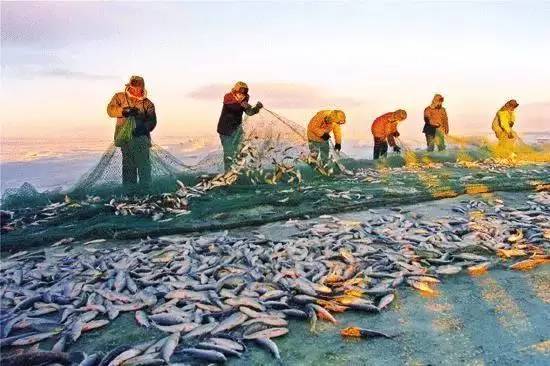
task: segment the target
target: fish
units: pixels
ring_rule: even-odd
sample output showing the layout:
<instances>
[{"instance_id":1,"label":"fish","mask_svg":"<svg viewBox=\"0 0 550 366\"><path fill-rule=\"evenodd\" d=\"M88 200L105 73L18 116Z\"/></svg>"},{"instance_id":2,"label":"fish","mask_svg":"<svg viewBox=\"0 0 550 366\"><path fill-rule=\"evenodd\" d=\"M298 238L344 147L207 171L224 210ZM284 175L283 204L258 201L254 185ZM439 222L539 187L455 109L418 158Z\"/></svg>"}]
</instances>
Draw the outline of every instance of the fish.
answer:
<instances>
[{"instance_id":1,"label":"fish","mask_svg":"<svg viewBox=\"0 0 550 366\"><path fill-rule=\"evenodd\" d=\"M217 322L211 322L213 323L209 323L196 326L196 327L188 332L184 335L182 337L183 340L188 340L196 337L200 337L210 333L216 328L218 327L219 323Z\"/></svg>"},{"instance_id":2,"label":"fish","mask_svg":"<svg viewBox=\"0 0 550 366\"><path fill-rule=\"evenodd\" d=\"M79 366L94 366L98 364L101 360L101 356L99 353L95 353L95 354L88 355L84 355L83 359L82 360L78 365Z\"/></svg>"},{"instance_id":3,"label":"fish","mask_svg":"<svg viewBox=\"0 0 550 366\"><path fill-rule=\"evenodd\" d=\"M542 264L545 264L550 263L550 259L548 258L534 258L530 259L527 259L516 263L510 266L511 269L515 270L519 270L523 271L530 270Z\"/></svg>"},{"instance_id":4,"label":"fish","mask_svg":"<svg viewBox=\"0 0 550 366\"><path fill-rule=\"evenodd\" d=\"M157 324L153 322L152 324L158 329L164 332L171 333L181 333L179 332L187 333L198 327L198 324L192 322L188 322L167 326L162 326Z\"/></svg>"},{"instance_id":5,"label":"fish","mask_svg":"<svg viewBox=\"0 0 550 366\"><path fill-rule=\"evenodd\" d=\"M244 352L246 348L243 344L232 339L217 337L210 337L209 341L215 344L222 346L226 348L229 348L239 352Z\"/></svg>"},{"instance_id":6,"label":"fish","mask_svg":"<svg viewBox=\"0 0 550 366\"><path fill-rule=\"evenodd\" d=\"M480 275L481 275L487 272L490 267L491 263L487 262L483 262L466 268L469 274L473 276Z\"/></svg>"},{"instance_id":7,"label":"fish","mask_svg":"<svg viewBox=\"0 0 550 366\"><path fill-rule=\"evenodd\" d=\"M337 299L339 303L348 307L356 310L360 310L368 312L379 312L379 309L369 301L361 298L350 296L344 296Z\"/></svg>"},{"instance_id":8,"label":"fish","mask_svg":"<svg viewBox=\"0 0 550 366\"><path fill-rule=\"evenodd\" d=\"M127 344L123 345L121 345L116 347L109 352L104 356L103 357L97 366L108 366L116 357L132 348L132 346Z\"/></svg>"},{"instance_id":9,"label":"fish","mask_svg":"<svg viewBox=\"0 0 550 366\"><path fill-rule=\"evenodd\" d=\"M89 331L95 329L102 327L108 324L109 324L109 320L101 319L103 320L96 320L88 322L83 324L82 329L83 332Z\"/></svg>"},{"instance_id":10,"label":"fish","mask_svg":"<svg viewBox=\"0 0 550 366\"><path fill-rule=\"evenodd\" d=\"M434 294L435 293L433 289L427 284L429 283L418 281L409 281L409 284L414 288L424 293L430 294Z\"/></svg>"},{"instance_id":11,"label":"fish","mask_svg":"<svg viewBox=\"0 0 550 366\"><path fill-rule=\"evenodd\" d=\"M5 357L7 356L2 356L2 366L30 366L48 364L54 364L69 365L77 363L81 361L83 357L81 353L67 353L61 352L39 351L35 351L31 352L26 352L16 355Z\"/></svg>"},{"instance_id":12,"label":"fish","mask_svg":"<svg viewBox=\"0 0 550 366\"><path fill-rule=\"evenodd\" d=\"M269 338L273 338L282 336L288 333L288 329L283 327L277 327L273 328L270 328L263 330L243 335L243 338L246 339Z\"/></svg>"},{"instance_id":13,"label":"fish","mask_svg":"<svg viewBox=\"0 0 550 366\"><path fill-rule=\"evenodd\" d=\"M87 241L82 244L84 245L94 244L106 242L106 239L96 239L88 241Z\"/></svg>"},{"instance_id":14,"label":"fish","mask_svg":"<svg viewBox=\"0 0 550 366\"><path fill-rule=\"evenodd\" d=\"M192 357L192 358L204 361L216 363L223 363L227 362L227 359L223 353L217 351L194 348L183 348L176 353L179 354Z\"/></svg>"},{"instance_id":15,"label":"fish","mask_svg":"<svg viewBox=\"0 0 550 366\"><path fill-rule=\"evenodd\" d=\"M462 268L458 266L454 265L442 265L444 266L440 266L436 269L436 273L442 275L454 275L460 272L461 272Z\"/></svg>"},{"instance_id":16,"label":"fish","mask_svg":"<svg viewBox=\"0 0 550 366\"><path fill-rule=\"evenodd\" d=\"M151 324L150 323L148 319L147 314L143 311L140 310L135 312L135 316L137 323L147 328L149 328Z\"/></svg>"},{"instance_id":17,"label":"fish","mask_svg":"<svg viewBox=\"0 0 550 366\"><path fill-rule=\"evenodd\" d=\"M320 306L316 304L309 304L306 306L313 308L317 313L318 320L319 319L329 321L335 324L339 322L334 318L330 312L321 306ZM287 322L282 319L281 320L277 322L265 323L272 326L283 327L287 325ZM258 318L258 320L264 319L266 318ZM279 318L274 318L277 319L281 319Z\"/></svg>"},{"instance_id":18,"label":"fish","mask_svg":"<svg viewBox=\"0 0 550 366\"><path fill-rule=\"evenodd\" d=\"M126 365L126 361L133 359L138 356L142 354L153 342L148 342L133 346L125 351L122 352L109 362L107 366L118 366L122 364Z\"/></svg>"},{"instance_id":19,"label":"fish","mask_svg":"<svg viewBox=\"0 0 550 366\"><path fill-rule=\"evenodd\" d=\"M225 319L219 324L210 332L214 335L230 330L244 323L248 319L247 315L241 312L236 312ZM261 317L256 319L262 319Z\"/></svg>"},{"instance_id":20,"label":"fish","mask_svg":"<svg viewBox=\"0 0 550 366\"><path fill-rule=\"evenodd\" d=\"M257 324L259 323L271 326L280 327L284 327L288 325L288 322L284 319L279 317L273 316L261 316L263 317L259 317L248 320L242 323L243 326L248 326L253 324Z\"/></svg>"},{"instance_id":21,"label":"fish","mask_svg":"<svg viewBox=\"0 0 550 366\"><path fill-rule=\"evenodd\" d=\"M163 360L167 363L170 363L170 359L179 342L180 337L180 333L176 332L169 336L163 346L161 350L161 356Z\"/></svg>"},{"instance_id":22,"label":"fish","mask_svg":"<svg viewBox=\"0 0 550 366\"><path fill-rule=\"evenodd\" d=\"M256 344L260 345L263 348L267 350L272 354L275 359L280 360L281 358L280 353L278 347L275 342L274 342L269 338L255 338L254 340Z\"/></svg>"},{"instance_id":23,"label":"fish","mask_svg":"<svg viewBox=\"0 0 550 366\"><path fill-rule=\"evenodd\" d=\"M524 256L528 255L526 251L522 249L506 249L500 248L498 249L497 250L497 255L504 258L510 258L515 257Z\"/></svg>"},{"instance_id":24,"label":"fish","mask_svg":"<svg viewBox=\"0 0 550 366\"><path fill-rule=\"evenodd\" d=\"M22 346L31 345L40 342L53 336L57 334L62 330L60 329L58 330L53 332L49 332L30 335L25 337L14 340L10 345L13 346Z\"/></svg>"},{"instance_id":25,"label":"fish","mask_svg":"<svg viewBox=\"0 0 550 366\"><path fill-rule=\"evenodd\" d=\"M381 298L377 306L378 309L381 310L385 308L390 304L392 303L395 298L395 294L391 293L390 293Z\"/></svg>"},{"instance_id":26,"label":"fish","mask_svg":"<svg viewBox=\"0 0 550 366\"><path fill-rule=\"evenodd\" d=\"M67 344L68 335L66 334L62 334L54 345L51 350L53 352L64 352Z\"/></svg>"},{"instance_id":27,"label":"fish","mask_svg":"<svg viewBox=\"0 0 550 366\"><path fill-rule=\"evenodd\" d=\"M241 357L241 352L239 352L231 348L225 347L221 345L212 343L210 342L201 342L196 345L197 348L216 351L221 353L227 356Z\"/></svg>"},{"instance_id":28,"label":"fish","mask_svg":"<svg viewBox=\"0 0 550 366\"><path fill-rule=\"evenodd\" d=\"M149 320L150 320L160 325L168 325L166 326L173 325L183 323L187 320L186 319L179 315L174 313L162 313L158 314L154 314L149 316Z\"/></svg>"},{"instance_id":29,"label":"fish","mask_svg":"<svg viewBox=\"0 0 550 366\"><path fill-rule=\"evenodd\" d=\"M252 298L248 297L237 297L233 298L230 298L225 301L226 304L229 305L236 307L244 306L247 307L260 311L265 311L265 307L256 300Z\"/></svg>"},{"instance_id":30,"label":"fish","mask_svg":"<svg viewBox=\"0 0 550 366\"><path fill-rule=\"evenodd\" d=\"M381 337L390 339L396 337L393 335L389 335L385 333L373 330L356 327L348 327L341 330L341 335L345 337L351 337L372 338Z\"/></svg>"}]
</instances>

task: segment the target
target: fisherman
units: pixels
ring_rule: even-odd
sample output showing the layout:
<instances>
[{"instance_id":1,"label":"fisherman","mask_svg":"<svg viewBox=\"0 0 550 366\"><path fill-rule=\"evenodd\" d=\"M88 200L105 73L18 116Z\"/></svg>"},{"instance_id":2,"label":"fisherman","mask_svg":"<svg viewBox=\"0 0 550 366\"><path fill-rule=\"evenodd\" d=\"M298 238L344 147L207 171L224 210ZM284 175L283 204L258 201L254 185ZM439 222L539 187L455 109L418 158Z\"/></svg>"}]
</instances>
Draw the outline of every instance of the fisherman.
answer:
<instances>
[{"instance_id":1,"label":"fisherman","mask_svg":"<svg viewBox=\"0 0 550 366\"><path fill-rule=\"evenodd\" d=\"M224 168L226 172L229 171L238 152L244 133L242 127L242 118L243 112L250 116L257 114L263 106L259 100L253 108L249 103L248 85L240 80L235 85L230 92L224 96L223 105L217 128L220 138L224 154Z\"/></svg>"},{"instance_id":2,"label":"fisherman","mask_svg":"<svg viewBox=\"0 0 550 366\"><path fill-rule=\"evenodd\" d=\"M387 113L375 119L372 125L371 130L374 140L374 148L373 157L375 160L382 156L383 157L387 156L388 144L393 148L394 152L398 153L401 151L400 147L396 145L395 138L401 136L397 130L397 124L407 118L407 114L405 110L400 109L393 112Z\"/></svg>"},{"instance_id":3,"label":"fisherman","mask_svg":"<svg viewBox=\"0 0 550 366\"><path fill-rule=\"evenodd\" d=\"M147 97L147 93L144 83L144 79L140 76L132 76L124 91L116 93L112 98L107 107L107 112L110 117L117 118L115 130L115 144L121 148L122 156L122 179L124 185L130 185L138 183L138 175L139 177L139 184L143 186L148 186L151 181L151 168L149 150L151 146L150 133L156 127L157 121L154 104ZM123 133L130 128L128 135Z\"/></svg>"},{"instance_id":4,"label":"fisherman","mask_svg":"<svg viewBox=\"0 0 550 366\"><path fill-rule=\"evenodd\" d=\"M517 134L511 129L514 125L516 119L515 114L515 109L519 106L518 102L514 98L505 103L499 110L496 114L492 123L492 128L495 133L501 147L510 147L518 138Z\"/></svg>"},{"instance_id":5,"label":"fisherman","mask_svg":"<svg viewBox=\"0 0 550 366\"><path fill-rule=\"evenodd\" d=\"M444 100L443 96L439 94L435 94L431 103L424 111L424 120L425 124L423 130L426 137L427 147L428 152L434 151L434 145L437 145L438 151L442 151L446 149L445 142L445 135L449 133L448 118L446 110L442 105Z\"/></svg>"},{"instance_id":6,"label":"fisherman","mask_svg":"<svg viewBox=\"0 0 550 366\"><path fill-rule=\"evenodd\" d=\"M330 133L333 133L335 142L334 149L339 152L341 149L342 136L341 127L346 121L346 117L344 112L340 110L322 110L317 113L310 121L308 125L307 135L310 152L312 156L322 163L326 162L328 160L330 147L329 148Z\"/></svg>"}]
</instances>

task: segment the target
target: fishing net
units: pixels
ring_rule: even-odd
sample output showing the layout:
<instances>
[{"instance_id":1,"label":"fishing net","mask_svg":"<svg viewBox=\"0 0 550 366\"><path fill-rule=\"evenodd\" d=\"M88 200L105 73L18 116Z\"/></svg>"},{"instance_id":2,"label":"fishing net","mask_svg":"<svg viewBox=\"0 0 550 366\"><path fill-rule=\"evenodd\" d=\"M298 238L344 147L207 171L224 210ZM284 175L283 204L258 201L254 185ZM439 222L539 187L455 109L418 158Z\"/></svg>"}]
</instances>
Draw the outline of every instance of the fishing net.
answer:
<instances>
[{"instance_id":1,"label":"fishing net","mask_svg":"<svg viewBox=\"0 0 550 366\"><path fill-rule=\"evenodd\" d=\"M294 165L301 161L305 161L309 155L307 133L305 127L282 116L264 107L258 114L245 118L243 123L244 135L242 146L245 150L251 151L252 158L247 161L246 170L270 169L281 163ZM208 154L192 168L197 171L208 172L218 172L223 170L223 152L219 150ZM332 156L336 157L332 144L331 145ZM342 152L337 158L347 158Z\"/></svg>"},{"instance_id":2,"label":"fishing net","mask_svg":"<svg viewBox=\"0 0 550 366\"><path fill-rule=\"evenodd\" d=\"M254 159L249 159L245 167L239 170L266 169L272 168L274 164L282 162L289 164L305 158L308 154L306 131L304 127L283 117L267 109L263 109L257 114L245 119L243 126L245 132L241 147L245 147L250 152ZM177 178L183 174L194 174L198 176L205 173L215 174L223 171L223 153L220 149L208 154L196 164L191 166L185 164L175 156L157 144L153 144L150 151L151 169L151 175L154 182L168 177ZM76 183L71 192L83 192L92 193L105 187L120 186L122 182L122 155L121 150L111 144L102 156L99 162Z\"/></svg>"},{"instance_id":3,"label":"fishing net","mask_svg":"<svg viewBox=\"0 0 550 366\"><path fill-rule=\"evenodd\" d=\"M307 146L307 141L305 133L305 128L274 113L263 109L257 114L250 117L246 117L243 123L244 135L243 144L249 144L257 154L254 168L266 167L273 163L273 159L280 161L286 156L287 159L294 159L298 158L306 152ZM194 170L208 172L218 172L223 170L223 152L219 150L207 155L194 166Z\"/></svg>"},{"instance_id":4,"label":"fishing net","mask_svg":"<svg viewBox=\"0 0 550 366\"><path fill-rule=\"evenodd\" d=\"M267 109L262 109L259 114L246 118L243 125L244 139L230 170L224 173L221 148L193 165L186 164L156 143L151 147L150 154L153 184L146 192L129 192L122 185L122 154L119 148L110 145L97 164L78 181L71 190L49 194L39 193L28 184L2 198L2 209L19 206L9 224L3 227L3 246L12 246L47 244L65 237L84 238L129 238L257 225L272 221L379 206L398 205L455 196L462 193L490 192L496 190L529 190L536 186L548 184L548 149L530 152L528 161L543 164L532 169L525 168L514 161L496 161L490 147L463 149L441 153L429 153L404 147L403 154L392 154L379 161L352 159L331 151L332 158L353 173L332 175L311 161L305 127Z\"/></svg>"},{"instance_id":5,"label":"fishing net","mask_svg":"<svg viewBox=\"0 0 550 366\"><path fill-rule=\"evenodd\" d=\"M88 172L81 177L71 190L71 192L78 193L82 192L93 193L107 187L118 186L122 185L122 154L121 149L111 144L102 156L99 162ZM160 146L153 143L150 150L150 154L151 176L153 181L170 177L175 178L182 174L191 172L191 168L185 164L172 154Z\"/></svg>"},{"instance_id":6,"label":"fishing net","mask_svg":"<svg viewBox=\"0 0 550 366\"><path fill-rule=\"evenodd\" d=\"M174 192L177 188L176 181L179 180L191 185L195 184L206 176L211 177L223 171L223 153L221 148L206 155L194 165L188 165L158 144L153 143L150 149L150 160L152 184L148 187L135 186L132 190L122 186L122 164L123 158L121 150L112 143L102 155L97 164L87 172L69 189L63 192L51 192L39 193L31 186L27 184L18 189L8 190L2 197L3 207L32 206L55 200L67 193L72 197L83 197L94 195L104 198L114 195L131 193L152 194L160 194L166 192ZM250 176L251 171L267 171L279 168L289 169L304 160L309 154L305 127L267 109L262 109L258 114L246 118L243 124L244 134L239 156L238 176ZM239 183L250 184L250 179L239 180ZM231 185L236 182L235 177L230 177L229 181ZM255 183L265 180L256 178ZM273 176L268 181L273 183Z\"/></svg>"}]
</instances>

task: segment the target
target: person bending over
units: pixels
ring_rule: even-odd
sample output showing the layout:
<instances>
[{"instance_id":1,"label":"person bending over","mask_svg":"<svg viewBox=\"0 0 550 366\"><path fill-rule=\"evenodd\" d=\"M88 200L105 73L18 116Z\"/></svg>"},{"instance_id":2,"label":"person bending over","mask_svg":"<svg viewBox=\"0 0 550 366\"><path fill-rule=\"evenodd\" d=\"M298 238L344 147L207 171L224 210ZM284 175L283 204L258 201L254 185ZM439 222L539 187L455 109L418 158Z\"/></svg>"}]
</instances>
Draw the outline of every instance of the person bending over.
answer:
<instances>
[{"instance_id":1,"label":"person bending over","mask_svg":"<svg viewBox=\"0 0 550 366\"><path fill-rule=\"evenodd\" d=\"M400 147L396 145L395 138L400 135L397 129L397 124L407 118L407 114L405 110L400 109L393 112L387 113L375 119L371 127L371 131L374 139L374 146L373 157L375 160L387 156L388 144L392 147L395 152L400 153Z\"/></svg>"}]
</instances>

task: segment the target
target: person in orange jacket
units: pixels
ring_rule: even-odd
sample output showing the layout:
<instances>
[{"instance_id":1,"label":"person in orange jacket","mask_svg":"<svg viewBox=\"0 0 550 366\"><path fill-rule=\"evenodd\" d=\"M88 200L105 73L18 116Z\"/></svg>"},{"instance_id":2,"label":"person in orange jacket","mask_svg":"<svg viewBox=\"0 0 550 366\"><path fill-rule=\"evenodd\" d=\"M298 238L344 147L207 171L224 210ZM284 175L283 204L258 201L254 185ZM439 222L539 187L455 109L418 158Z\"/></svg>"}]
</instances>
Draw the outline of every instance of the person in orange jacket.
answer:
<instances>
[{"instance_id":1,"label":"person in orange jacket","mask_svg":"<svg viewBox=\"0 0 550 366\"><path fill-rule=\"evenodd\" d=\"M346 117L344 112L340 110L321 110L309 122L307 130L308 143L311 154L323 163L328 160L330 148L329 142L331 131L334 135L335 143L334 149L337 151L341 151L342 136L341 127L346 121Z\"/></svg>"},{"instance_id":2,"label":"person in orange jacket","mask_svg":"<svg viewBox=\"0 0 550 366\"><path fill-rule=\"evenodd\" d=\"M399 133L397 130L397 123L404 120L407 118L407 114L405 110L400 109L393 112L387 113L375 119L372 125L371 130L374 140L374 149L373 156L375 160L380 158L380 156L385 157L387 154L388 144L392 147L394 151L399 153L400 149L395 142L395 137L399 137Z\"/></svg>"}]
</instances>

